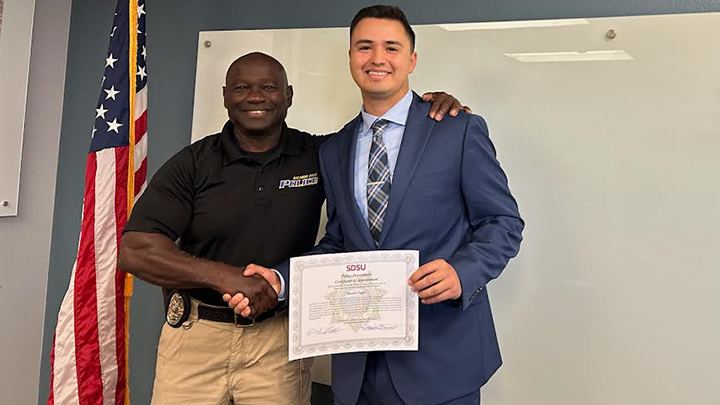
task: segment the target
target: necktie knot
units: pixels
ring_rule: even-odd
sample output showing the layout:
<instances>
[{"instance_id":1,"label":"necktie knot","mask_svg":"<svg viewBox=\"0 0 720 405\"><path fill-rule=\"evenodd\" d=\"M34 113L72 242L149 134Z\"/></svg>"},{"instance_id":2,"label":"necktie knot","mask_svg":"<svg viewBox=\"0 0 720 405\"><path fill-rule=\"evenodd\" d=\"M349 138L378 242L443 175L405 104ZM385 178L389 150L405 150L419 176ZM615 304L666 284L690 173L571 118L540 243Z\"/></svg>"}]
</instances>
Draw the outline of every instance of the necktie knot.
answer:
<instances>
[{"instance_id":1,"label":"necktie knot","mask_svg":"<svg viewBox=\"0 0 720 405\"><path fill-rule=\"evenodd\" d=\"M389 125L390 121L383 119L378 119L372 124L371 128L374 136L375 135L381 135L385 128Z\"/></svg>"}]
</instances>

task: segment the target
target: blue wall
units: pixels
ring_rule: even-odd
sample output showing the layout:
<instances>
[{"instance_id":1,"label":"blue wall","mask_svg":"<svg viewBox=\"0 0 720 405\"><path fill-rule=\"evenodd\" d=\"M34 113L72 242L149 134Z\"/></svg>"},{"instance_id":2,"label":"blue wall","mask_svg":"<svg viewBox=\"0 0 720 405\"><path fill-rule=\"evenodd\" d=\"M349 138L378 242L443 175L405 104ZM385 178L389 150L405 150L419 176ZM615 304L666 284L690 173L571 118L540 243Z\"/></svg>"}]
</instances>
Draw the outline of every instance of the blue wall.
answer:
<instances>
[{"instance_id":1,"label":"blue wall","mask_svg":"<svg viewBox=\"0 0 720 405\"><path fill-rule=\"evenodd\" d=\"M303 0L147 0L149 95L149 174L153 173L163 162L190 141L198 31L267 28L346 27L358 8L377 3L372 1ZM45 322L39 404L45 403L49 387L49 355L57 312L68 284L76 250L80 224L85 156L94 120L95 109L116 0L74 0L72 10L59 160ZM706 12L720 11L719 0L593 0L508 0L496 1L445 0L441 1L407 0L394 3L403 9L413 24L594 17ZM156 344L162 322L162 302L159 289L136 280L135 296L132 304L130 341L131 393L132 403L149 404L154 368Z\"/></svg>"}]
</instances>

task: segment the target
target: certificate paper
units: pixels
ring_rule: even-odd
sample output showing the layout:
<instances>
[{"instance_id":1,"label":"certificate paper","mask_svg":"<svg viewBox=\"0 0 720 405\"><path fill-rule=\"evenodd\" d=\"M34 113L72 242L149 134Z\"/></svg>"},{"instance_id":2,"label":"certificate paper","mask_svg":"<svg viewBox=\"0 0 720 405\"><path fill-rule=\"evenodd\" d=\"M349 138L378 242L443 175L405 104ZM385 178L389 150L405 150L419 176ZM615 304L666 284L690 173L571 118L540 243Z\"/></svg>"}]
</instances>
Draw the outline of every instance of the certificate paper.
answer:
<instances>
[{"instance_id":1,"label":"certificate paper","mask_svg":"<svg viewBox=\"0 0 720 405\"><path fill-rule=\"evenodd\" d=\"M289 360L329 354L386 350L418 350L418 314L419 308L417 293L412 292L407 284L407 278L418 268L419 256L418 250L378 251L306 256L291 259L290 266Z\"/></svg>"}]
</instances>

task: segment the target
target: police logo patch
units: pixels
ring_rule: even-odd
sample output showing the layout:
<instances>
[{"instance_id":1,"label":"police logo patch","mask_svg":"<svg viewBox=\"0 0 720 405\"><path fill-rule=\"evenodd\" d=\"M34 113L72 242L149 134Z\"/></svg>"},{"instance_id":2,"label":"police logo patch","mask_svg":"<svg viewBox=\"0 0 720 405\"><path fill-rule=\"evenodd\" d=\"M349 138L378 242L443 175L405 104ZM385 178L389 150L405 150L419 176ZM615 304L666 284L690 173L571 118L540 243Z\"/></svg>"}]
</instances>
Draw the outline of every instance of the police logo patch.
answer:
<instances>
[{"instance_id":1,"label":"police logo patch","mask_svg":"<svg viewBox=\"0 0 720 405\"><path fill-rule=\"evenodd\" d=\"M286 179L280 180L279 187L280 190L287 188L296 188L317 185L319 180L318 173L312 173L303 175L295 176L291 179Z\"/></svg>"}]
</instances>

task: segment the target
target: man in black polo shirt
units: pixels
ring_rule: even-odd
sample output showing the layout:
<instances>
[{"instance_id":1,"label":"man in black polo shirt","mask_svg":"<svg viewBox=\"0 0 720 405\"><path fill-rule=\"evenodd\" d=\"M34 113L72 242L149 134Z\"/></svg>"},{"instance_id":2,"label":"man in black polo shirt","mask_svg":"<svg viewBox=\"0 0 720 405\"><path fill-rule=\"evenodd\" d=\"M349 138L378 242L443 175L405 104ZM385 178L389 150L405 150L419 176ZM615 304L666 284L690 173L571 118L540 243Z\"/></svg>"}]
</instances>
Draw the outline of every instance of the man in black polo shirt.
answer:
<instances>
[{"instance_id":1,"label":"man in black polo shirt","mask_svg":"<svg viewBox=\"0 0 720 405\"><path fill-rule=\"evenodd\" d=\"M167 320L160 339L152 404L236 404L310 404L310 361L287 362L287 316L275 316L278 294L284 297L284 285L270 286L261 276L243 277L242 270L249 263L271 265L305 252L314 245L324 194L318 168L318 148L327 137L314 136L287 127L284 122L293 94L282 65L268 55L253 53L237 59L228 70L223 95L229 118L221 133L207 137L183 149L162 166L137 204L125 229L120 254L120 267L140 278L169 290ZM264 314L252 321L235 315L222 300L222 293L241 293L250 299L253 313ZM458 109L457 101L444 94L436 94L440 119L449 108Z\"/></svg>"}]
</instances>

